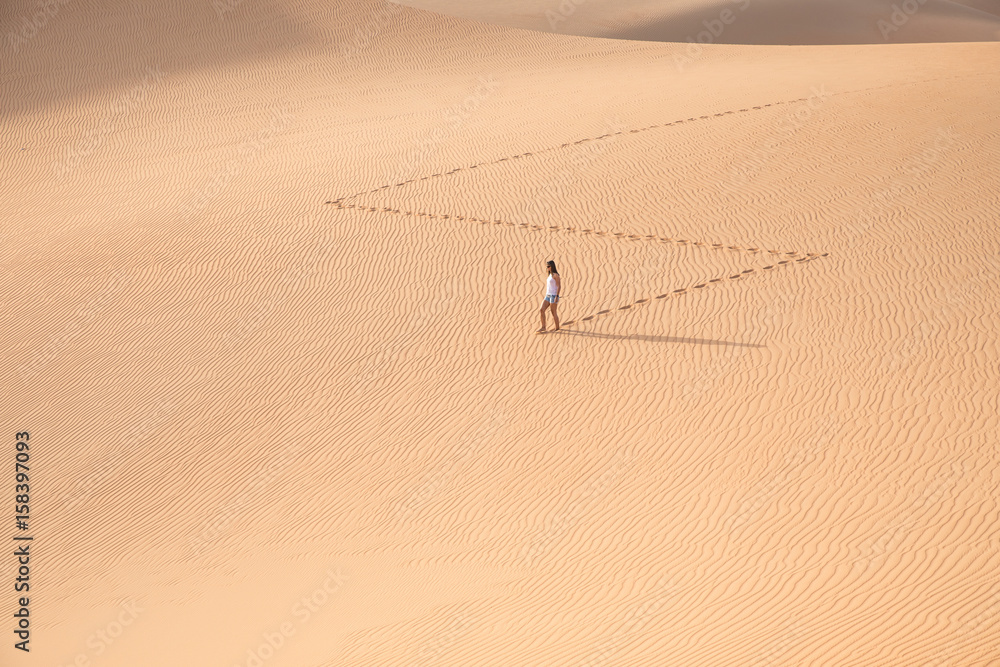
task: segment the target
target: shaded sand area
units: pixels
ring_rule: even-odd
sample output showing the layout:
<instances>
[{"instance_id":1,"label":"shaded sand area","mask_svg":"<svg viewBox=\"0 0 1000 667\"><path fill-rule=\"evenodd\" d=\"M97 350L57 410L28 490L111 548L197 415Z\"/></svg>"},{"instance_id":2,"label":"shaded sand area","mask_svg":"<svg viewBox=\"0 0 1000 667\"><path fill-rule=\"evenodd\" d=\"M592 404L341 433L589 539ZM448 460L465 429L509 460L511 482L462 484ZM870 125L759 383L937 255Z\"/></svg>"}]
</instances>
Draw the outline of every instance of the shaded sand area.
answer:
<instances>
[{"instance_id":1,"label":"shaded sand area","mask_svg":"<svg viewBox=\"0 0 1000 667\"><path fill-rule=\"evenodd\" d=\"M403 4L451 15L519 28L567 34L609 38L707 44L841 44L994 41L1000 39L1000 0L752 0L480 0L476 2L461 0L400 0Z\"/></svg>"},{"instance_id":2,"label":"shaded sand area","mask_svg":"<svg viewBox=\"0 0 1000 667\"><path fill-rule=\"evenodd\" d=\"M181 2L137 6L76 1L61 4L30 37L5 43L2 74L4 135L0 289L5 315L1 420L11 461L15 432L31 433L32 654L0 646L1 664L188 665L836 665L997 664L1000 647L997 415L1000 248L1000 44L978 43L778 47L669 44L544 34L374 2ZM557 260L565 282L564 333L534 336L547 258ZM22 1L0 13L8 38L36 8ZM16 602L4 583L0 614L10 622Z\"/></svg>"}]
</instances>

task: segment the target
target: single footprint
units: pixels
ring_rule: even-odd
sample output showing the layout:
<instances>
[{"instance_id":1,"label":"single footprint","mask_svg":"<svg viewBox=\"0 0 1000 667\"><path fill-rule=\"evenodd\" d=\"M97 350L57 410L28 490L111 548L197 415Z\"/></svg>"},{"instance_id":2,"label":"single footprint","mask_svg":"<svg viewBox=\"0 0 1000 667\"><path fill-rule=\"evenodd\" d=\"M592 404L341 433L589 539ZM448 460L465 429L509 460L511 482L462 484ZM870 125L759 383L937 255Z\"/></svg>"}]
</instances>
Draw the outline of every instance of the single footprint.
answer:
<instances>
[{"instance_id":1,"label":"single footprint","mask_svg":"<svg viewBox=\"0 0 1000 667\"><path fill-rule=\"evenodd\" d=\"M695 285L694 288L699 289L706 287L707 285L706 283L702 283L702 284Z\"/></svg>"},{"instance_id":2,"label":"single footprint","mask_svg":"<svg viewBox=\"0 0 1000 667\"><path fill-rule=\"evenodd\" d=\"M674 292L680 294L680 293L684 293L687 291L686 288L682 288L678 289L675 289Z\"/></svg>"},{"instance_id":3,"label":"single footprint","mask_svg":"<svg viewBox=\"0 0 1000 667\"><path fill-rule=\"evenodd\" d=\"M627 305L617 308L620 310L624 310L629 309L633 306L629 305Z\"/></svg>"},{"instance_id":4,"label":"single footprint","mask_svg":"<svg viewBox=\"0 0 1000 667\"><path fill-rule=\"evenodd\" d=\"M587 316L583 318L582 317L582 321L589 321L593 319L593 316Z\"/></svg>"},{"instance_id":5,"label":"single footprint","mask_svg":"<svg viewBox=\"0 0 1000 667\"><path fill-rule=\"evenodd\" d=\"M654 298L658 299L662 299L667 297L669 295L667 294L660 294L662 295L658 295Z\"/></svg>"},{"instance_id":6,"label":"single footprint","mask_svg":"<svg viewBox=\"0 0 1000 667\"><path fill-rule=\"evenodd\" d=\"M762 268L765 270L770 270L774 268L774 266L773 265L769 265Z\"/></svg>"},{"instance_id":7,"label":"single footprint","mask_svg":"<svg viewBox=\"0 0 1000 667\"><path fill-rule=\"evenodd\" d=\"M646 303L650 299L641 299L639 300L638 300L634 303L639 304Z\"/></svg>"},{"instance_id":8,"label":"single footprint","mask_svg":"<svg viewBox=\"0 0 1000 667\"><path fill-rule=\"evenodd\" d=\"M743 274L747 274L752 273L756 270L753 269L749 269L742 271Z\"/></svg>"},{"instance_id":9,"label":"single footprint","mask_svg":"<svg viewBox=\"0 0 1000 667\"><path fill-rule=\"evenodd\" d=\"M597 312L599 313L596 314L600 315L609 313L610 311L608 308L607 310L602 310Z\"/></svg>"},{"instance_id":10,"label":"single footprint","mask_svg":"<svg viewBox=\"0 0 1000 667\"><path fill-rule=\"evenodd\" d=\"M777 263L780 265L788 264L789 262L789 260L783 260Z\"/></svg>"},{"instance_id":11,"label":"single footprint","mask_svg":"<svg viewBox=\"0 0 1000 667\"><path fill-rule=\"evenodd\" d=\"M735 280L740 278L741 277L738 273L737 275L732 275L729 277L731 280Z\"/></svg>"},{"instance_id":12,"label":"single footprint","mask_svg":"<svg viewBox=\"0 0 1000 667\"><path fill-rule=\"evenodd\" d=\"M715 278L717 279L711 279L709 282L711 283L715 283L720 282L723 280L720 278Z\"/></svg>"}]
</instances>

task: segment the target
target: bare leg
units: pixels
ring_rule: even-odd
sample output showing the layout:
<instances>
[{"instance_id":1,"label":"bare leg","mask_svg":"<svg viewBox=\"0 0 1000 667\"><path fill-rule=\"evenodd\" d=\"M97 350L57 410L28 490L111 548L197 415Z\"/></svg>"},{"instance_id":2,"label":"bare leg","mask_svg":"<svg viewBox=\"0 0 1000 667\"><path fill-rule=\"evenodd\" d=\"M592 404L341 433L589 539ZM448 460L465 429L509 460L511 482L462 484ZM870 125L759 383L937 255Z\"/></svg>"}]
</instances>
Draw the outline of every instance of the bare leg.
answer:
<instances>
[{"instance_id":1,"label":"bare leg","mask_svg":"<svg viewBox=\"0 0 1000 667\"><path fill-rule=\"evenodd\" d=\"M560 323L557 312L557 302L551 304L552 316L555 324L554 331L560 330Z\"/></svg>"},{"instance_id":2,"label":"bare leg","mask_svg":"<svg viewBox=\"0 0 1000 667\"><path fill-rule=\"evenodd\" d=\"M546 311L551 304L547 301L543 301L540 311L541 327L538 331L543 333L546 329Z\"/></svg>"}]
</instances>

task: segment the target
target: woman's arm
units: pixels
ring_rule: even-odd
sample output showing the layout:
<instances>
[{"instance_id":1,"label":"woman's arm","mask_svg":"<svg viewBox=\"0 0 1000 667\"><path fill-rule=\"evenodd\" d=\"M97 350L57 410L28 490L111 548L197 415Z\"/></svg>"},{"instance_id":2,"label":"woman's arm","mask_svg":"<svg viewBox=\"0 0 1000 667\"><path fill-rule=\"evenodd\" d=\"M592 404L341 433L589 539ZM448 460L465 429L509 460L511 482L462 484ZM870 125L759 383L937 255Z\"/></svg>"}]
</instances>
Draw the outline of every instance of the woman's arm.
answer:
<instances>
[{"instance_id":1,"label":"woman's arm","mask_svg":"<svg viewBox=\"0 0 1000 667\"><path fill-rule=\"evenodd\" d=\"M555 277L555 281L557 286L558 294L562 295L561 294L561 277L557 274L553 277Z\"/></svg>"}]
</instances>

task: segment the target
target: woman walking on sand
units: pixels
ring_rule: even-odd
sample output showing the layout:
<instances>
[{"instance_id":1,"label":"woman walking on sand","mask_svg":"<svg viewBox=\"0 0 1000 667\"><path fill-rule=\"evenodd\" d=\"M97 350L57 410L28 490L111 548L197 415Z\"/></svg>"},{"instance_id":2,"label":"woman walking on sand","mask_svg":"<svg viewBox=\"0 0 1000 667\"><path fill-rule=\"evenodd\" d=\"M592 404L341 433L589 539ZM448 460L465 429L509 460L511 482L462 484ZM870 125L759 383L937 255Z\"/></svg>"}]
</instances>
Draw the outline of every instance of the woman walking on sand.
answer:
<instances>
[{"instance_id":1,"label":"woman walking on sand","mask_svg":"<svg viewBox=\"0 0 1000 667\"><path fill-rule=\"evenodd\" d=\"M557 312L557 306L561 289L561 280L554 261L550 260L546 262L548 275L546 286L546 295L540 309L541 327L536 333L546 333L546 310L551 308L553 318L555 325L553 331L560 331L560 324Z\"/></svg>"}]
</instances>

